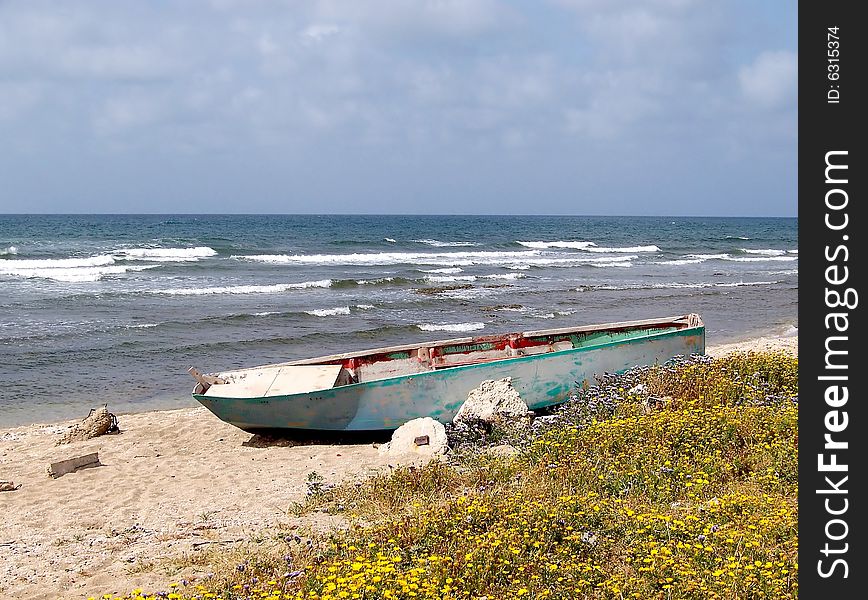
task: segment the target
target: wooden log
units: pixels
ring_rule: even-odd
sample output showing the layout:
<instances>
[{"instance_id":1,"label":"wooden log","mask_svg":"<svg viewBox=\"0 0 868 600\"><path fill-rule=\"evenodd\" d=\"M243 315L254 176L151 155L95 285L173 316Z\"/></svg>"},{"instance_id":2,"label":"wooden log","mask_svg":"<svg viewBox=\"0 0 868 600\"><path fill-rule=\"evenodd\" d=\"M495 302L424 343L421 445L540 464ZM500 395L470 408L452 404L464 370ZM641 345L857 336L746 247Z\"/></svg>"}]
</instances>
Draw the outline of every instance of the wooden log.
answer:
<instances>
[{"instance_id":1,"label":"wooden log","mask_svg":"<svg viewBox=\"0 0 868 600\"><path fill-rule=\"evenodd\" d=\"M47 469L48 475L53 478L57 478L61 476L81 469L101 466L97 452L88 454L51 463Z\"/></svg>"}]
</instances>

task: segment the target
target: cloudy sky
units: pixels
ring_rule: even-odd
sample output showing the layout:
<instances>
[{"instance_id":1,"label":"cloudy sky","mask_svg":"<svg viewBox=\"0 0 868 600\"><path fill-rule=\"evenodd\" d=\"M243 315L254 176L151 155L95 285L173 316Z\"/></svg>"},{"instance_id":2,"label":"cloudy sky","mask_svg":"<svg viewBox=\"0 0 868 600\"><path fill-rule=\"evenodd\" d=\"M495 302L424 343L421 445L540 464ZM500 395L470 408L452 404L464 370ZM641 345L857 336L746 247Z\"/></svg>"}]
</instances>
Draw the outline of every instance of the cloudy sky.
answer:
<instances>
[{"instance_id":1,"label":"cloudy sky","mask_svg":"<svg viewBox=\"0 0 868 600\"><path fill-rule=\"evenodd\" d=\"M0 0L0 212L368 213L694 215L796 215L797 205L797 24L795 1L701 0L290 0L84 1Z\"/></svg>"}]
</instances>

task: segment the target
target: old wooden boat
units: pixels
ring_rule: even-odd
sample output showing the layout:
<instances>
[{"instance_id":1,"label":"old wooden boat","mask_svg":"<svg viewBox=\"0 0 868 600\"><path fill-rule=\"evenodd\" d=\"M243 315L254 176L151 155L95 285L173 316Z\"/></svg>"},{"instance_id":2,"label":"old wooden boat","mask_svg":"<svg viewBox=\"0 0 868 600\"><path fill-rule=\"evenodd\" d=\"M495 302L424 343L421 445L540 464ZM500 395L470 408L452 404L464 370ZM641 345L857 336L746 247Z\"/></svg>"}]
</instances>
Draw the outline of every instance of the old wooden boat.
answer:
<instances>
[{"instance_id":1,"label":"old wooden boat","mask_svg":"<svg viewBox=\"0 0 868 600\"><path fill-rule=\"evenodd\" d=\"M424 342L254 367L205 375L191 367L190 372L197 380L192 396L222 420L248 431L267 429L299 429L345 431L393 429L414 418L428 416L445 423L452 419L469 393L483 381L511 377L512 384L532 410L564 402L577 385L593 384L596 375L623 371L631 367L662 362L677 355L704 354L706 329L699 315L691 314L675 317Z\"/></svg>"}]
</instances>

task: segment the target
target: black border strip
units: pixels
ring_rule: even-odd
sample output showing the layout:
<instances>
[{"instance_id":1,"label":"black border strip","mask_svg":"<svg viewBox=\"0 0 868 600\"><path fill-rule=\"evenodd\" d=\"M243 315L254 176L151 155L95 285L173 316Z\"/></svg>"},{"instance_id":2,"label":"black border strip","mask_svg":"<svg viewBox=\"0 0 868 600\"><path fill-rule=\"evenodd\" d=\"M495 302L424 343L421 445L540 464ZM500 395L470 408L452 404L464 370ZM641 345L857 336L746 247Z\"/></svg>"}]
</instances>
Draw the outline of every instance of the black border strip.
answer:
<instances>
[{"instance_id":1,"label":"black border strip","mask_svg":"<svg viewBox=\"0 0 868 600\"><path fill-rule=\"evenodd\" d=\"M860 381L865 341L861 302L868 299L861 294L866 267L860 245L868 223L860 222L855 209L864 204L867 169L864 150L866 131L857 129L868 113L863 80L868 74L865 52L868 24L856 17L857 2L814 2L799 5L799 294L799 384L800 388L799 427L799 581L801 598L862 598L866 595L868 534L862 525L867 483L866 474L866 418L864 388ZM843 400L845 386L849 398ZM827 433L833 443L827 445Z\"/></svg>"}]
</instances>

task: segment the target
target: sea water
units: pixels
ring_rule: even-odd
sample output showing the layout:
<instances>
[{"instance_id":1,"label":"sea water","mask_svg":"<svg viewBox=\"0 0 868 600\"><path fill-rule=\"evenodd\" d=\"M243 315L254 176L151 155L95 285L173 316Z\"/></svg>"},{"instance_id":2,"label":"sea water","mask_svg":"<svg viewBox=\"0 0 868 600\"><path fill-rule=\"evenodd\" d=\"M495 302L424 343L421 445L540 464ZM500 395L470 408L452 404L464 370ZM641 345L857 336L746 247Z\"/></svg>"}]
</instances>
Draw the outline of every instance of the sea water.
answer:
<instances>
[{"instance_id":1,"label":"sea water","mask_svg":"<svg viewBox=\"0 0 868 600\"><path fill-rule=\"evenodd\" d=\"M720 343L759 334L783 334L797 327L798 250L796 218L553 217L531 216L256 216L0 215L0 427L80 417L105 402L114 413L194 406L190 365L206 372L426 340L700 313L706 323L708 343Z\"/></svg>"}]
</instances>

